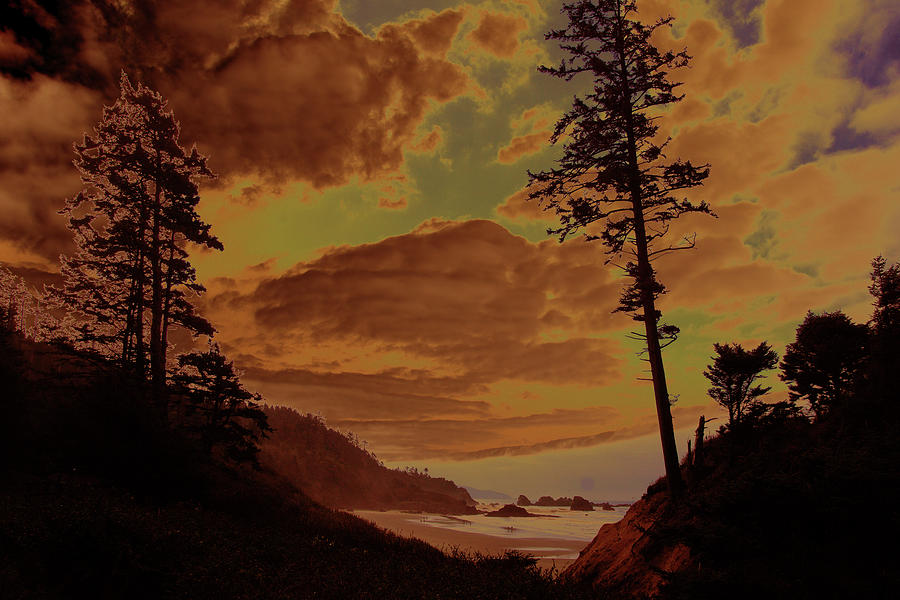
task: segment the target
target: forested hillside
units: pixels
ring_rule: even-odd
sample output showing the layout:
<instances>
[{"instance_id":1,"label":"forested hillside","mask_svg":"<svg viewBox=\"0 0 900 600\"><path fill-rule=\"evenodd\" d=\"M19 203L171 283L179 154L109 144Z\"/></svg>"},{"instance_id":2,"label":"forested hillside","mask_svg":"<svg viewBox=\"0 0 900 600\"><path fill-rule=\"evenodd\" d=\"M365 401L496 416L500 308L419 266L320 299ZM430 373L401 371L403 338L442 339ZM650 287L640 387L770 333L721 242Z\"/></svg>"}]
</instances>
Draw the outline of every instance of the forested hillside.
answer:
<instances>
[{"instance_id":1,"label":"forested hillside","mask_svg":"<svg viewBox=\"0 0 900 600\"><path fill-rule=\"evenodd\" d=\"M400 509L455 514L470 514L475 512L475 503L466 490L443 478L434 478L414 470L394 470L384 467L375 456L361 448L353 433L343 434L327 427L321 418L309 414L303 415L286 407L266 406L265 411L274 432L261 443L260 461L264 466L284 477L317 502L330 507L385 510Z\"/></svg>"},{"instance_id":2,"label":"forested hillside","mask_svg":"<svg viewBox=\"0 0 900 600\"><path fill-rule=\"evenodd\" d=\"M565 574L572 579L591 582L616 597L717 598L893 598L900 589L900 552L893 542L900 533L900 410L896 379L900 364L900 264L889 265L880 257L873 261L870 290L874 309L868 324L855 323L843 312L807 313L781 359L779 376L789 385L787 401L766 402L767 387L753 384L778 361L765 343L748 352L739 344L715 345L713 361L706 373L712 384L709 394L728 410L729 419L710 440L699 427L693 448L680 465L687 487L683 498L672 499L664 478L653 484L619 524L606 525Z\"/></svg>"}]
</instances>

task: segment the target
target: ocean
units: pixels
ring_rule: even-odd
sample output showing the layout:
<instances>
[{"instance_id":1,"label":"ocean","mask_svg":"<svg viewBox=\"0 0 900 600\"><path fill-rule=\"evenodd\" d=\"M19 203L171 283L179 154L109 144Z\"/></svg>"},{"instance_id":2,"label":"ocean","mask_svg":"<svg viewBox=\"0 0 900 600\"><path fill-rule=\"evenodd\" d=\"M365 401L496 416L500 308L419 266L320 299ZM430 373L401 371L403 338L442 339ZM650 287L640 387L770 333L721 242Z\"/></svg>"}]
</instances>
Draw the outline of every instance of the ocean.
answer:
<instances>
[{"instance_id":1,"label":"ocean","mask_svg":"<svg viewBox=\"0 0 900 600\"><path fill-rule=\"evenodd\" d=\"M546 518L524 517L490 517L483 515L446 516L426 514L409 516L424 524L435 527L512 539L537 538L581 541L586 543L592 540L604 524L617 522L623 517L628 507L614 507L614 511L606 511L598 508L588 512L573 511L566 507L549 507L529 506L524 508L532 513L546 516ZM478 503L478 510L494 511L510 501L482 499Z\"/></svg>"}]
</instances>

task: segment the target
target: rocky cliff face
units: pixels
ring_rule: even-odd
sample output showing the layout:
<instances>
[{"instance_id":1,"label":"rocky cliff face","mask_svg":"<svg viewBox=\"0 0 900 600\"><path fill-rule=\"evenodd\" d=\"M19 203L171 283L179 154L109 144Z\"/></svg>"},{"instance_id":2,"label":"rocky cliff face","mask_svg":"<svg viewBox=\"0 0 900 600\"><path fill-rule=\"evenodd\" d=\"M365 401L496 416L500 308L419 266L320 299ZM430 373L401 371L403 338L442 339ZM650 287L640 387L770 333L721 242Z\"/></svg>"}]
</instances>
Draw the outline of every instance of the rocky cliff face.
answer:
<instances>
[{"instance_id":1,"label":"rocky cliff face","mask_svg":"<svg viewBox=\"0 0 900 600\"><path fill-rule=\"evenodd\" d=\"M579 558L564 571L563 576L574 580L589 581L597 588L601 588L616 598L653 598L659 595L661 587L667 582L668 574L693 569L695 562L688 547L683 544L667 545L647 533L664 514L667 508L668 494L661 492L638 501L632 506L621 521L603 526L594 539L580 554Z\"/></svg>"}]
</instances>

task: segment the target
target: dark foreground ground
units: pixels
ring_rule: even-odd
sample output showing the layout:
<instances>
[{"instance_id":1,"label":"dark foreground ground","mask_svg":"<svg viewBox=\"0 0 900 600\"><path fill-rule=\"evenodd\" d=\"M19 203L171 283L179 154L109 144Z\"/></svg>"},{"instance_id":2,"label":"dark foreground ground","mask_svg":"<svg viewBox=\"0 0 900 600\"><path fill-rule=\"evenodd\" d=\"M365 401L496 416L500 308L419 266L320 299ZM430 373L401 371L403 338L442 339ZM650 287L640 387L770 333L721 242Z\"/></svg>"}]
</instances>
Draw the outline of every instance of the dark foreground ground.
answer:
<instances>
[{"instance_id":1,"label":"dark foreground ground","mask_svg":"<svg viewBox=\"0 0 900 600\"><path fill-rule=\"evenodd\" d=\"M0 595L4 599L35 598L255 598L592 598L583 588L559 582L554 574L538 569L533 559L516 554L494 557L442 552L422 542L400 538L348 514L319 506L278 474L219 462L149 409L141 394L111 366L93 362L67 350L26 343L8 336L0 341Z\"/></svg>"}]
</instances>

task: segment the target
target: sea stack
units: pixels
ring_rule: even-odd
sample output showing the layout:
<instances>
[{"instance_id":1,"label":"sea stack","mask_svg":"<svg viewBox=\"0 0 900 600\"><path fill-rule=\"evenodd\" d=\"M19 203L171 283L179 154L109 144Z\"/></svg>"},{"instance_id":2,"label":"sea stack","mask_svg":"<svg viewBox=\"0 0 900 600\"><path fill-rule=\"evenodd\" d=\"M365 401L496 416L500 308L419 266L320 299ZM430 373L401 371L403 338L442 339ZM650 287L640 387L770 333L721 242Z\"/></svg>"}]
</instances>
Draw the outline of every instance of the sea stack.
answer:
<instances>
[{"instance_id":1,"label":"sea stack","mask_svg":"<svg viewBox=\"0 0 900 600\"><path fill-rule=\"evenodd\" d=\"M498 510L489 512L484 516L493 517L526 517L537 516L530 513L525 509L513 504L508 504Z\"/></svg>"},{"instance_id":2,"label":"sea stack","mask_svg":"<svg viewBox=\"0 0 900 600\"><path fill-rule=\"evenodd\" d=\"M575 496L570 505L570 510L577 511L593 511L594 509L592 503L584 498L580 496Z\"/></svg>"}]
</instances>

